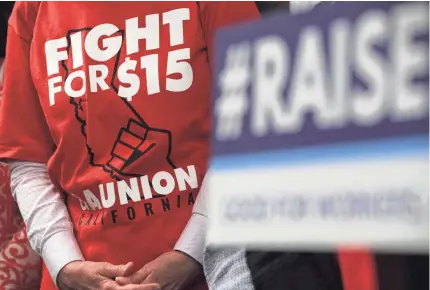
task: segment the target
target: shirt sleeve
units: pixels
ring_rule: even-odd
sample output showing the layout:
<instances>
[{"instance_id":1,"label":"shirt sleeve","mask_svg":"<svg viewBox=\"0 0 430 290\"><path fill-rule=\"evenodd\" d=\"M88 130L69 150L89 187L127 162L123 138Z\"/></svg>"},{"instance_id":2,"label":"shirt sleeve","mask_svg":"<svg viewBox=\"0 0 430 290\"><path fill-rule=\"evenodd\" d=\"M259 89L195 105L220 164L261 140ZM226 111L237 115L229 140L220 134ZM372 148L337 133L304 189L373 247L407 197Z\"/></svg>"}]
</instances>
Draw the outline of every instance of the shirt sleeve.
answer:
<instances>
[{"instance_id":1,"label":"shirt sleeve","mask_svg":"<svg viewBox=\"0 0 430 290\"><path fill-rule=\"evenodd\" d=\"M260 15L254 2L245 2L223 1L221 2L198 2L200 13L200 18L203 31L208 50L209 59L211 56L211 52L215 31L219 28L241 22L254 19L258 19ZM203 256L206 240L207 224L207 220L204 197L206 194L203 185L193 209L193 213L188 223L176 244L174 248L189 255L201 264L203 263Z\"/></svg>"},{"instance_id":2,"label":"shirt sleeve","mask_svg":"<svg viewBox=\"0 0 430 290\"><path fill-rule=\"evenodd\" d=\"M255 290L253 283L251 272L248 266L246 256L246 249L235 249L221 248L208 246L205 251L204 258L204 270L209 290Z\"/></svg>"},{"instance_id":3,"label":"shirt sleeve","mask_svg":"<svg viewBox=\"0 0 430 290\"><path fill-rule=\"evenodd\" d=\"M30 68L30 46L32 35L32 30L37 12L37 6L29 2L17 2L9 22L3 87L2 98L0 105L0 159L14 159L46 163L52 154L55 146L49 131L33 81Z\"/></svg>"},{"instance_id":4,"label":"shirt sleeve","mask_svg":"<svg viewBox=\"0 0 430 290\"><path fill-rule=\"evenodd\" d=\"M201 23L204 33L205 40L208 48L208 55L211 62L213 44L216 32L219 28L252 20L260 19L260 14L254 1L247 1L243 2L233 1L199 1L198 3L200 10Z\"/></svg>"},{"instance_id":5,"label":"shirt sleeve","mask_svg":"<svg viewBox=\"0 0 430 290\"><path fill-rule=\"evenodd\" d=\"M252 281L251 273L248 267L244 249L233 249L213 247L206 244L206 233L208 225L207 210L207 184L204 180L201 189L193 209L193 214L175 247L175 249L186 253L202 264L209 289L210 290L253 290L254 288Z\"/></svg>"},{"instance_id":6,"label":"shirt sleeve","mask_svg":"<svg viewBox=\"0 0 430 290\"><path fill-rule=\"evenodd\" d=\"M68 211L62 196L52 183L48 175L46 165L40 163L19 161L9 161L9 166L11 173L11 186L12 194L18 205L23 219L26 225L28 237L30 244L37 254L41 255L54 282L56 281L59 272L64 266L73 261L80 260L84 260L83 256L77 243L73 231L73 226L69 216Z\"/></svg>"},{"instance_id":7,"label":"shirt sleeve","mask_svg":"<svg viewBox=\"0 0 430 290\"><path fill-rule=\"evenodd\" d=\"M208 222L205 208L206 198L205 182L204 181L198 196L194 205L192 215L176 244L174 249L185 253L203 265L203 260L204 250L206 242L206 237Z\"/></svg>"}]
</instances>

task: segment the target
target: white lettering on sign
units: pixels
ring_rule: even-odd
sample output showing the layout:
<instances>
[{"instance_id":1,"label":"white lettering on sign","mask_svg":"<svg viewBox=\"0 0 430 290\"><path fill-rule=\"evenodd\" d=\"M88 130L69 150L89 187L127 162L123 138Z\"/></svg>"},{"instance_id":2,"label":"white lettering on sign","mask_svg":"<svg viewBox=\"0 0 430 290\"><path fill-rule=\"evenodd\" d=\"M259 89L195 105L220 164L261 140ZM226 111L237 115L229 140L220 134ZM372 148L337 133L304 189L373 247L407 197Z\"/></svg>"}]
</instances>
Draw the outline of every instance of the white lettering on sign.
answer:
<instances>
[{"instance_id":1,"label":"white lettering on sign","mask_svg":"<svg viewBox=\"0 0 430 290\"><path fill-rule=\"evenodd\" d=\"M253 66L249 63L245 64L240 72L243 79L250 78L248 82L236 82L234 90L225 81L220 83L221 94L216 103L217 127L217 136L218 140L237 139L241 134L243 118L249 113L251 133L257 137L263 137L270 133L281 134L298 132L302 129L306 116L311 114L314 125L319 129L342 128L350 122L362 127L374 126L386 117L399 122L424 119L428 114L428 88L426 84L414 81L428 73L428 42L417 41L417 36L427 34L429 22L427 5L420 3L406 3L397 6L388 13L377 10L370 10L361 14L354 23L346 19L335 19L329 26L326 40L321 29L315 26L306 26L300 32L296 51L293 55L290 46L281 36L271 35L260 38L249 44L247 48L253 51ZM220 104L226 102L227 92L246 92L251 84L252 99L241 98L240 110L232 108L233 102L223 108ZM226 63L219 79L234 72L238 68ZM222 130L218 128L232 128L231 123L236 124L236 130ZM386 56L378 49L386 46ZM230 51L237 50L237 45L233 45ZM234 114L236 123L229 121Z\"/></svg>"}]
</instances>

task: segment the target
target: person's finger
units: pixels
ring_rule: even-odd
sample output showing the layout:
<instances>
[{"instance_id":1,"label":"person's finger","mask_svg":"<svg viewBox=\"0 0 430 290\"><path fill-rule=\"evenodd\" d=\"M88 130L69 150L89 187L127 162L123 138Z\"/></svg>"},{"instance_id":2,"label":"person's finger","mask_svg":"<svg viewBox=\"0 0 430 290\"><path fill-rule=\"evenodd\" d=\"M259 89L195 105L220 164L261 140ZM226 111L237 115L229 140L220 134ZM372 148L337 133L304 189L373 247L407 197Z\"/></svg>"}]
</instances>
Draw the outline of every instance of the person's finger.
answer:
<instances>
[{"instance_id":1,"label":"person's finger","mask_svg":"<svg viewBox=\"0 0 430 290\"><path fill-rule=\"evenodd\" d=\"M122 286L119 287L118 290L161 290L161 286L159 284L155 283L150 283L152 284L133 284Z\"/></svg>"},{"instance_id":2,"label":"person's finger","mask_svg":"<svg viewBox=\"0 0 430 290\"><path fill-rule=\"evenodd\" d=\"M116 277L115 280L119 285L126 285L133 284L132 276L128 276L130 277Z\"/></svg>"},{"instance_id":3,"label":"person's finger","mask_svg":"<svg viewBox=\"0 0 430 290\"><path fill-rule=\"evenodd\" d=\"M134 274L127 277L116 277L115 280L119 285L139 284L140 284L141 281L143 281L143 278L140 277L140 275Z\"/></svg>"},{"instance_id":4,"label":"person's finger","mask_svg":"<svg viewBox=\"0 0 430 290\"><path fill-rule=\"evenodd\" d=\"M143 268L131 275L123 277L124 276L120 276L116 277L115 281L119 284L122 285L135 284L139 284L145 280L149 275L145 269L146 268Z\"/></svg>"},{"instance_id":5,"label":"person's finger","mask_svg":"<svg viewBox=\"0 0 430 290\"><path fill-rule=\"evenodd\" d=\"M133 262L131 262L127 263L124 267L124 273L120 276L124 276L125 277L133 274L134 272L134 266Z\"/></svg>"},{"instance_id":6,"label":"person's finger","mask_svg":"<svg viewBox=\"0 0 430 290\"><path fill-rule=\"evenodd\" d=\"M133 270L133 264L134 263L130 262L124 265L115 265L108 263L103 263L97 271L100 275L102 275L106 277L115 278L119 276L126 276L131 274Z\"/></svg>"}]
</instances>

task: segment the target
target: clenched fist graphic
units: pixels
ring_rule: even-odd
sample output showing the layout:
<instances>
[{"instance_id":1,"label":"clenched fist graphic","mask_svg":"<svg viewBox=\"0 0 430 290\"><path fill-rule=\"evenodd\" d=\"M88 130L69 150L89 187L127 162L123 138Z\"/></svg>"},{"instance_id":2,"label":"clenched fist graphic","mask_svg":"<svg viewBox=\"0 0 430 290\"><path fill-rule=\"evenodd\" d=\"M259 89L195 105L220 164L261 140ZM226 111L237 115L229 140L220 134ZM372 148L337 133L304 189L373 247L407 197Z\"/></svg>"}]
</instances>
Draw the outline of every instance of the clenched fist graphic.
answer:
<instances>
[{"instance_id":1,"label":"clenched fist graphic","mask_svg":"<svg viewBox=\"0 0 430 290\"><path fill-rule=\"evenodd\" d=\"M171 146L171 135L169 131L150 127L145 123L130 119L126 127L120 129L117 140L114 145L111 153L112 157L106 165L115 172L113 173L124 176L134 176L151 175L160 170L166 169L166 165L171 168L176 168L170 158ZM146 166L142 166L142 162L136 165L138 160L143 160Z\"/></svg>"},{"instance_id":2,"label":"clenched fist graphic","mask_svg":"<svg viewBox=\"0 0 430 290\"><path fill-rule=\"evenodd\" d=\"M89 157L90 166L101 168L113 178L119 181L125 177L137 177L146 175L150 177L158 171L171 170L176 168L170 157L172 146L172 136L169 130L151 127L140 114L145 110L145 94L141 93L133 98L133 105L126 99L118 96L118 82L117 75L118 67L126 58L122 45L116 56L102 63L86 58L84 60L85 65L104 66L107 73L103 78L107 85L104 89L96 88L101 91L87 91L82 97L76 98L70 97L70 103L73 107L74 115L80 126L80 130L85 140L85 144ZM64 80L68 78L73 70L73 64L70 57L65 61L61 62L64 70ZM84 39L90 28L70 30L66 38L70 40L71 34L80 32ZM144 81L144 72L134 72L140 76ZM118 31L117 35L124 37L123 31ZM67 51L70 56L72 51L68 45ZM101 135L103 140L97 140Z\"/></svg>"}]
</instances>

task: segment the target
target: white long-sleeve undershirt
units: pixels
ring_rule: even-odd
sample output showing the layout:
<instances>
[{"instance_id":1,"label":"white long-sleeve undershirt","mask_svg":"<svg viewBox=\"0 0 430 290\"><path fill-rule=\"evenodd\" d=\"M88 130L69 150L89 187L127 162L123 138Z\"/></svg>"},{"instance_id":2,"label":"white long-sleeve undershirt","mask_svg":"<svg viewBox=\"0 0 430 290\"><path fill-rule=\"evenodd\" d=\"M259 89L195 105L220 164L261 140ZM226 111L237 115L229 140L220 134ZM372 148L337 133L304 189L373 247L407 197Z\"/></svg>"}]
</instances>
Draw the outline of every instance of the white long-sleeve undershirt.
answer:
<instances>
[{"instance_id":1,"label":"white long-sleeve undershirt","mask_svg":"<svg viewBox=\"0 0 430 290\"><path fill-rule=\"evenodd\" d=\"M73 225L71 221L62 195L55 187L51 181L48 174L46 165L40 163L21 161L10 161L8 162L11 173L11 182L12 194L18 205L27 228L28 238L32 247L43 259L54 282L56 282L57 276L59 272L64 266L73 261L84 259L76 240L73 231ZM205 241L207 222L206 218L197 212L193 214L174 248L187 254L202 264Z\"/></svg>"}]
</instances>

